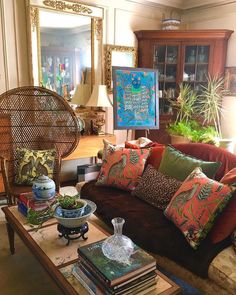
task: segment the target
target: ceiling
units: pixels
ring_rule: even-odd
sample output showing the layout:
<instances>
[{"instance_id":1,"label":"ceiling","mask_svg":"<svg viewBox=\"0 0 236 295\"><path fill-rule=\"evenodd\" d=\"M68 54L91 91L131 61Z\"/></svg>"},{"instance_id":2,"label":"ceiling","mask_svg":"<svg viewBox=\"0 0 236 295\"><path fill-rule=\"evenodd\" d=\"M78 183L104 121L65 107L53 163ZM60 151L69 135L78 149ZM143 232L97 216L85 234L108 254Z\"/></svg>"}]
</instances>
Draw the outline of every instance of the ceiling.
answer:
<instances>
[{"instance_id":1,"label":"ceiling","mask_svg":"<svg viewBox=\"0 0 236 295\"><path fill-rule=\"evenodd\" d=\"M224 5L228 3L236 2L236 1L230 0L127 0L131 2L144 3L155 5L162 5L171 7L184 10L202 7L216 6L220 5Z\"/></svg>"}]
</instances>

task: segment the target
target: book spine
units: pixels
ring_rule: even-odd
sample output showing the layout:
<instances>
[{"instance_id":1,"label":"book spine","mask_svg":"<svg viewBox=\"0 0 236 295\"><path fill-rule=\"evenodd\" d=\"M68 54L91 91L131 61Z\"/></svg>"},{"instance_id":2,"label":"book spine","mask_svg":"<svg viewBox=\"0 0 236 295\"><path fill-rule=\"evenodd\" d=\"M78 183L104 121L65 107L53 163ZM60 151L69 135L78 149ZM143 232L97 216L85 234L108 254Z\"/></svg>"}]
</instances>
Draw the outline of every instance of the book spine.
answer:
<instances>
[{"instance_id":1,"label":"book spine","mask_svg":"<svg viewBox=\"0 0 236 295\"><path fill-rule=\"evenodd\" d=\"M110 295L110 293L105 293L101 290L99 288L95 283L84 274L82 270L81 271L78 266L73 269L72 274L76 277L89 293L89 294L96 295Z\"/></svg>"},{"instance_id":2,"label":"book spine","mask_svg":"<svg viewBox=\"0 0 236 295\"><path fill-rule=\"evenodd\" d=\"M78 254L79 262L83 265L99 278L100 281L106 284L110 287L110 282L96 267L89 261L84 257L83 257Z\"/></svg>"},{"instance_id":3,"label":"book spine","mask_svg":"<svg viewBox=\"0 0 236 295\"><path fill-rule=\"evenodd\" d=\"M114 294L114 292L107 284L102 281L93 273L82 264L78 264L78 268L83 272L85 276L97 285L104 293L105 294Z\"/></svg>"}]
</instances>

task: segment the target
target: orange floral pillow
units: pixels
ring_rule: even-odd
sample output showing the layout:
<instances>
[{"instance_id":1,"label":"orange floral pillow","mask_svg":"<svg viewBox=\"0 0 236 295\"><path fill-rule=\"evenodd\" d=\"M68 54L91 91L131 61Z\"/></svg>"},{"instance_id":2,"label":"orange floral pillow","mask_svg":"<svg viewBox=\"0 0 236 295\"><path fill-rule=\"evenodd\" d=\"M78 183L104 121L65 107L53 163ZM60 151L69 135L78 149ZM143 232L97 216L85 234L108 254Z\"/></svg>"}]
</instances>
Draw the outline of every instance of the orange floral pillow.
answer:
<instances>
[{"instance_id":1,"label":"orange floral pillow","mask_svg":"<svg viewBox=\"0 0 236 295\"><path fill-rule=\"evenodd\" d=\"M113 186L121 189L128 190L132 190L136 187L143 172L146 160L149 154L149 149L130 149L122 148L117 150L109 151L106 157L103 161L101 169L97 180L96 185L102 185Z\"/></svg>"},{"instance_id":2,"label":"orange floral pillow","mask_svg":"<svg viewBox=\"0 0 236 295\"><path fill-rule=\"evenodd\" d=\"M185 180L179 189L172 198L164 213L170 220L174 222L176 226L180 229L191 246L195 249L198 247L202 239L204 239L212 227L215 220L233 196L234 190L230 187L209 178L201 171L201 168L197 167Z\"/></svg>"}]
</instances>

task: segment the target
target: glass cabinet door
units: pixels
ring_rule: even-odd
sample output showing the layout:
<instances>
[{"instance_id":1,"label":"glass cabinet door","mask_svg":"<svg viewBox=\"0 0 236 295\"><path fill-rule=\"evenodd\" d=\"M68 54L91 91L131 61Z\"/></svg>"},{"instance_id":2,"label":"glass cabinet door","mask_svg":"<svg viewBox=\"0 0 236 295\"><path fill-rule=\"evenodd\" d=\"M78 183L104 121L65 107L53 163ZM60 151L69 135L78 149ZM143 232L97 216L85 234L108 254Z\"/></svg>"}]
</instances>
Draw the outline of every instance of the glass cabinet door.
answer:
<instances>
[{"instance_id":1,"label":"glass cabinet door","mask_svg":"<svg viewBox=\"0 0 236 295\"><path fill-rule=\"evenodd\" d=\"M191 84L192 88L198 91L200 90L200 85L206 83L209 64L209 56L210 46L208 45L186 45L185 48L185 52L183 70L183 82L187 82Z\"/></svg>"},{"instance_id":2,"label":"glass cabinet door","mask_svg":"<svg viewBox=\"0 0 236 295\"><path fill-rule=\"evenodd\" d=\"M159 89L160 109L160 113L169 113L169 106L168 99L172 99L176 97L177 79L177 67L179 51L179 45L170 45L164 44L166 45L154 45L153 68L158 69Z\"/></svg>"}]
</instances>

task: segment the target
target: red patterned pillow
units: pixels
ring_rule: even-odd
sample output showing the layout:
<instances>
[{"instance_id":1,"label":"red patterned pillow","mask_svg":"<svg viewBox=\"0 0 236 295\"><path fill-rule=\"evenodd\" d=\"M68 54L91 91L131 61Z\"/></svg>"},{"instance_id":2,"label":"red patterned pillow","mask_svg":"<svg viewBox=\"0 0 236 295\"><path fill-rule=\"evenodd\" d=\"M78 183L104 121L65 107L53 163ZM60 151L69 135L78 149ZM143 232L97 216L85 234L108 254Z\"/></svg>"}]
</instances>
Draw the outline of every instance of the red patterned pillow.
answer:
<instances>
[{"instance_id":1,"label":"red patterned pillow","mask_svg":"<svg viewBox=\"0 0 236 295\"><path fill-rule=\"evenodd\" d=\"M136 187L141 176L145 165L146 160L149 154L149 149L130 149L120 148L120 149L108 152L107 157L103 161L102 165L96 184L99 185L105 185L112 186L123 189L128 190L132 190Z\"/></svg>"},{"instance_id":2,"label":"red patterned pillow","mask_svg":"<svg viewBox=\"0 0 236 295\"><path fill-rule=\"evenodd\" d=\"M198 247L202 239L204 239L211 228L216 218L226 205L233 195L234 190L230 187L209 178L203 173L198 166L186 179L181 186L172 199L164 212L167 217L175 223L175 224L182 232L191 246L195 249Z\"/></svg>"},{"instance_id":3,"label":"red patterned pillow","mask_svg":"<svg viewBox=\"0 0 236 295\"><path fill-rule=\"evenodd\" d=\"M236 195L234 195L234 196L215 223L210 233L211 240L213 243L217 243L230 236L232 232L236 229ZM234 168L228 172L220 181L221 183L234 186L236 185L236 168Z\"/></svg>"}]
</instances>

